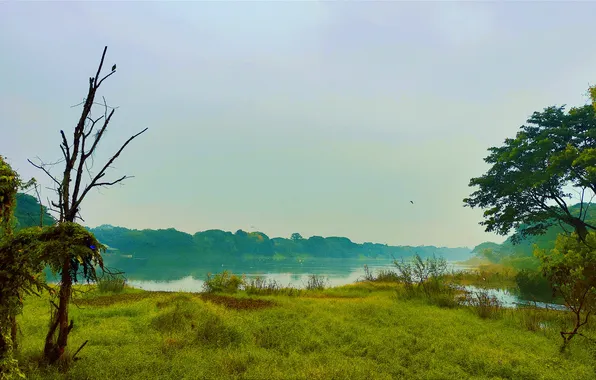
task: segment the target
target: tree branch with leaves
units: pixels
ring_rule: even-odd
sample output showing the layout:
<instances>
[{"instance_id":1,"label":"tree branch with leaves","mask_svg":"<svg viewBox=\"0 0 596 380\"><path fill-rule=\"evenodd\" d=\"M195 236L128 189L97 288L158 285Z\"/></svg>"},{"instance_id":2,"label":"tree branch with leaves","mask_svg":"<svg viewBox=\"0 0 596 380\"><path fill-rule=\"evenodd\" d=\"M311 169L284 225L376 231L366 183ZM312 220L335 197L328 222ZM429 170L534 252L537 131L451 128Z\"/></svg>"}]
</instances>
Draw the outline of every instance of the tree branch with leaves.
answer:
<instances>
[{"instance_id":1,"label":"tree branch with leaves","mask_svg":"<svg viewBox=\"0 0 596 380\"><path fill-rule=\"evenodd\" d=\"M586 238L586 244L579 241L576 236L562 234L558 237L555 247L551 251L537 249L534 253L541 261L541 269L544 275L552 285L554 294L562 297L568 310L573 314L574 323L570 330L560 332L564 342L563 347L567 345L574 336L581 335L580 328L586 325L590 320L590 316L596 312L596 250L591 247L596 247L596 232L590 232Z\"/></svg>"},{"instance_id":2,"label":"tree branch with leaves","mask_svg":"<svg viewBox=\"0 0 596 380\"><path fill-rule=\"evenodd\" d=\"M560 222L569 225L578 235L580 239L585 239L589 231L596 227L585 220L585 211L590 203L585 201L586 190L596 194L596 174L594 167L596 160L596 111L590 104L582 107L573 108L566 112L563 107L550 107L541 112L535 112L520 129L514 138L507 138L502 146L489 148L490 153L484 161L492 165L488 172L480 177L470 179L469 185L478 189L463 201L465 206L484 208L484 219L480 224L485 226L486 231L506 236L512 229L516 231L511 240L515 243L530 235L539 235L545 233L548 228ZM570 187L578 188L581 195L579 200L580 214L572 212L568 203L574 197L566 189Z\"/></svg>"}]
</instances>

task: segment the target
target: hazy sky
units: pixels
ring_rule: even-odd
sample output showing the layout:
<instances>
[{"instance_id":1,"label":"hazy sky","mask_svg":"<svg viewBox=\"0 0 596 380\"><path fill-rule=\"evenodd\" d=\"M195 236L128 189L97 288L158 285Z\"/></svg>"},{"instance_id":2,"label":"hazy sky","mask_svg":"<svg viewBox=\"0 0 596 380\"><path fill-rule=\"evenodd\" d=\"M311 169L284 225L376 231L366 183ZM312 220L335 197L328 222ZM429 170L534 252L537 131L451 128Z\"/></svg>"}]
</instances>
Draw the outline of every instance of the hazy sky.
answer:
<instances>
[{"instance_id":1,"label":"hazy sky","mask_svg":"<svg viewBox=\"0 0 596 380\"><path fill-rule=\"evenodd\" d=\"M483 232L481 210L464 209L462 199L471 193L468 181L489 169L483 161L489 148L512 136L532 112L554 104L584 105L588 84L596 82L595 2L305 2L26 2L1 2L0 9L0 151L25 179L35 176L50 187L50 181L25 161L38 156L49 162L61 158L59 129L72 133L81 108L70 108L86 95L89 76L94 75L104 45L109 45L106 70L117 62L118 72L103 84L100 92L110 104L120 106L96 155L95 170L132 134L148 126L149 130L125 150L105 179L115 179L124 174L136 176L123 185L91 192L81 210L89 227L105 223L133 228L174 228L191 233L208 229L262 231L272 237L299 232L303 235L346 236L357 242L371 241L399 245L473 246L487 240L500 242L504 238ZM54 195L45 189L43 197Z\"/></svg>"}]
</instances>

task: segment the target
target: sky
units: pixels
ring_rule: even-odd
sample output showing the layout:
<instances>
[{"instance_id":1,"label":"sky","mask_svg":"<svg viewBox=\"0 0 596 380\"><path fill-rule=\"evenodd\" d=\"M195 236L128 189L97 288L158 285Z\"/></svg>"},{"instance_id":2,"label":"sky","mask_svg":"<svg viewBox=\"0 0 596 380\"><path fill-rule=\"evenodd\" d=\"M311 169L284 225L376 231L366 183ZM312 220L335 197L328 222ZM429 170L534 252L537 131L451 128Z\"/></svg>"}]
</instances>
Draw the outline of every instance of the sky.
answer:
<instances>
[{"instance_id":1,"label":"sky","mask_svg":"<svg viewBox=\"0 0 596 380\"><path fill-rule=\"evenodd\" d=\"M121 185L90 191L80 212L88 226L107 224L139 229L175 228L190 233L211 229L261 231L272 237L289 237L294 231L309 236L346 236L354 241L399 245L474 246L485 241L502 242L504 237L484 232L481 209L464 208L462 199L470 195L469 179L485 174L487 149L513 136L531 114L551 105L585 105L588 85L596 81L593 17L596 12L596 2L317 2L313 1L121 2L1 2L0 11L0 152L24 178L36 177L47 188L52 182L26 160L58 161L61 128L71 137L82 107L71 107L85 98L89 77L94 75L104 46L108 45L106 71L116 62L118 71L102 84L98 94L118 108L94 159L95 174L128 137L148 126L149 130L131 143L107 172L106 180L133 175ZM43 190L42 199L56 197L50 188ZM58 176L63 168L58 165L51 171Z\"/></svg>"}]
</instances>

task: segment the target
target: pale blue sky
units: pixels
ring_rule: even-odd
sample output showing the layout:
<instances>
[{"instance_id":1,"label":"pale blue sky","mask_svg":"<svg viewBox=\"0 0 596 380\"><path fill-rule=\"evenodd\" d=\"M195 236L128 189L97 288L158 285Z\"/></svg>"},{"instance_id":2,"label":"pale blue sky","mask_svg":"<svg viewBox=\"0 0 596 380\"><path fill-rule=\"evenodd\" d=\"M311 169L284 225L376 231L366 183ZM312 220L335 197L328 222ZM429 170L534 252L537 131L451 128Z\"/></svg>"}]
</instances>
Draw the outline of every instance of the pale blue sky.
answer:
<instances>
[{"instance_id":1,"label":"pale blue sky","mask_svg":"<svg viewBox=\"0 0 596 380\"><path fill-rule=\"evenodd\" d=\"M503 241L478 225L483 211L463 208L462 199L470 194L469 178L485 173L486 149L512 136L532 112L554 104L584 105L587 85L596 81L596 58L594 22L595 2L263 2L54 2L0 2L0 151L25 178L33 176L51 183L25 161L38 156L49 162L61 158L59 129L72 130L81 110L69 107L85 97L88 77L94 74L104 44L109 46L107 64L117 63L119 72L103 84L101 93L110 104L120 106L96 158L96 168L130 135L146 127L150 128L123 153L106 178L135 175L123 185L92 192L81 210L89 226L106 223L133 228L175 228L188 232L217 228L234 231L254 227L273 237L299 232L305 235L346 236L357 242L370 241L399 245L471 246L487 240Z\"/></svg>"}]
</instances>

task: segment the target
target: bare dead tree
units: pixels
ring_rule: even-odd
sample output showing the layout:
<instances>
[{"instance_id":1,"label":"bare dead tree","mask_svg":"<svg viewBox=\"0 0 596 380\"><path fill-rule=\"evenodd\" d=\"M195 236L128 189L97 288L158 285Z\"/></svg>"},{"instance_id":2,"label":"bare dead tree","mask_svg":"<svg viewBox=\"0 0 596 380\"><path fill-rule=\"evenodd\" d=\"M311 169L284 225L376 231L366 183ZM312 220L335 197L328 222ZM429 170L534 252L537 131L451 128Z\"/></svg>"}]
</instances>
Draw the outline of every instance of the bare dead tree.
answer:
<instances>
[{"instance_id":1,"label":"bare dead tree","mask_svg":"<svg viewBox=\"0 0 596 380\"><path fill-rule=\"evenodd\" d=\"M49 167L56 164L45 164L40 160L39 165L29 160L32 165L41 170L54 182L58 200L51 202L52 209L59 213L58 224L66 222L74 222L80 218L79 210L84 199L91 189L103 186L111 186L121 182L130 177L125 175L114 180L105 180L106 171L114 162L129 143L148 129L146 128L131 137L123 143L119 150L115 152L96 175L90 175L90 182L84 186L83 181L85 170L89 174L87 160L91 158L107 129L116 109L107 105L105 98L100 104L104 109L103 115L96 118L91 117L92 106L96 104L96 94L102 83L116 72L116 65L106 76L101 74L107 50L107 45L104 50L95 76L89 78L88 93L83 103L83 109L73 134L72 143L69 142L64 131L60 130L61 140L60 148L63 156L64 168L61 179L50 173ZM77 264L70 260L64 260L60 272L61 278L59 296L59 302L52 317L44 348L44 356L51 362L56 362L63 354L68 340L68 336L73 326L73 321L68 321L68 305L71 299L73 281L76 281L76 271L73 277L72 270Z\"/></svg>"}]
</instances>

